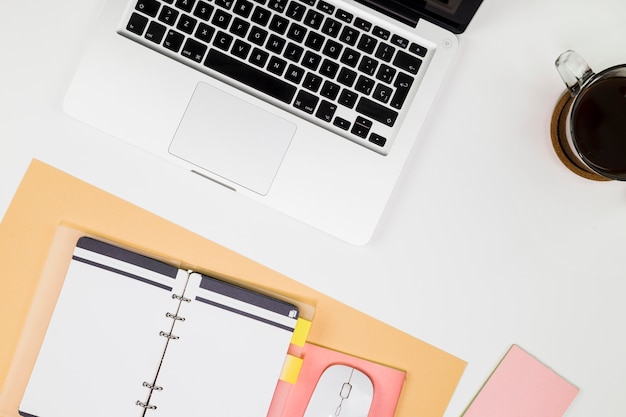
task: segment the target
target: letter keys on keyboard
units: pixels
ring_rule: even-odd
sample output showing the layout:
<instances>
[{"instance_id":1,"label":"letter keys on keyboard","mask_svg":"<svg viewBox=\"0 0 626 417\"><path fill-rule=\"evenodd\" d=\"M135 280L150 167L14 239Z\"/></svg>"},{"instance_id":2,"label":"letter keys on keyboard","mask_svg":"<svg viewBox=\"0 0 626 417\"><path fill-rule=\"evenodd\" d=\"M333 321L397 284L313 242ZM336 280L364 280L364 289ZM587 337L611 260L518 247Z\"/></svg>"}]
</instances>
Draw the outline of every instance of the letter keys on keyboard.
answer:
<instances>
[{"instance_id":1,"label":"letter keys on keyboard","mask_svg":"<svg viewBox=\"0 0 626 417\"><path fill-rule=\"evenodd\" d=\"M414 89L427 49L388 29L324 0L131 0L128 14L124 18L125 35L158 51L174 52L178 60L210 75L220 74L230 80L235 87L251 89L261 98L381 154L387 154L397 121L401 118L404 106Z\"/></svg>"}]
</instances>

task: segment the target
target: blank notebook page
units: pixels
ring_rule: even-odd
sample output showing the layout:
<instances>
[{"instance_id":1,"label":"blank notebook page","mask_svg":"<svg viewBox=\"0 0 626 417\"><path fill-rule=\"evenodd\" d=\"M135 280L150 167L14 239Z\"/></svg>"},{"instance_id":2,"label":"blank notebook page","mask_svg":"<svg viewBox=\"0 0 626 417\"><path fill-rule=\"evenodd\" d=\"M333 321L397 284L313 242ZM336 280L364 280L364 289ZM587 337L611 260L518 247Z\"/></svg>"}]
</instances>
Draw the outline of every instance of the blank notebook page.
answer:
<instances>
[{"instance_id":1,"label":"blank notebook page","mask_svg":"<svg viewBox=\"0 0 626 417\"><path fill-rule=\"evenodd\" d=\"M140 267L142 258L138 255L126 260L114 258L120 253L110 246L84 238L76 249L35 366L20 406L20 413L25 416L58 417L90 416L95 417L126 416L140 416L144 410L134 404L138 400L145 400L146 394L141 382L153 380L166 340L158 334L170 321L164 315L155 313L172 309L174 302L171 295L186 279L186 274L182 275L173 267L167 275Z\"/></svg>"}]
</instances>

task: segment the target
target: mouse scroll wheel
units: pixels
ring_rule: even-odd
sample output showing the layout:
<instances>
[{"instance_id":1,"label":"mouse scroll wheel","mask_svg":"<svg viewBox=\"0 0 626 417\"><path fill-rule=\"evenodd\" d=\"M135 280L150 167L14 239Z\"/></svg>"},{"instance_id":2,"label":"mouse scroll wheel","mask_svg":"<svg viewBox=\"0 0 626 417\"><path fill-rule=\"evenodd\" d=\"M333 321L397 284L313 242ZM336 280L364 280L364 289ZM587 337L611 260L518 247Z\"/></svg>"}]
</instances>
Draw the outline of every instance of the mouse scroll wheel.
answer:
<instances>
[{"instance_id":1,"label":"mouse scroll wheel","mask_svg":"<svg viewBox=\"0 0 626 417\"><path fill-rule=\"evenodd\" d=\"M349 396L351 391L352 385L349 383L347 382L343 384L343 385L340 392L340 397L343 399L347 399Z\"/></svg>"}]
</instances>

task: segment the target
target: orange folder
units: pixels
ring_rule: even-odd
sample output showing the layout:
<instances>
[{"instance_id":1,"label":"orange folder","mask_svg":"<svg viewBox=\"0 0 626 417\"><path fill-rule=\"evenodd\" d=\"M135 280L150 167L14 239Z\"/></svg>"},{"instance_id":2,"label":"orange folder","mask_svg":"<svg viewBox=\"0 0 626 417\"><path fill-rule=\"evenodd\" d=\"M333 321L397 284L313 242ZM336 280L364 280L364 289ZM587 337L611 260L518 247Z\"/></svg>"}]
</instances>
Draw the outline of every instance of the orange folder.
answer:
<instances>
[{"instance_id":1,"label":"orange folder","mask_svg":"<svg viewBox=\"0 0 626 417\"><path fill-rule=\"evenodd\" d=\"M57 260L47 258L59 226L65 225L142 252L211 273L215 276L227 278L304 302L315 307L315 317L306 341L407 372L396 412L396 417L437 417L442 416L465 368L465 362L425 342L400 331L312 289L265 267L129 203L66 174L35 159L28 169L0 226L0 378L0 417L14 417L45 333L45 323L36 323L21 337L29 314L51 314L61 283L40 279L44 270ZM39 299L33 303L36 293Z\"/></svg>"}]
</instances>

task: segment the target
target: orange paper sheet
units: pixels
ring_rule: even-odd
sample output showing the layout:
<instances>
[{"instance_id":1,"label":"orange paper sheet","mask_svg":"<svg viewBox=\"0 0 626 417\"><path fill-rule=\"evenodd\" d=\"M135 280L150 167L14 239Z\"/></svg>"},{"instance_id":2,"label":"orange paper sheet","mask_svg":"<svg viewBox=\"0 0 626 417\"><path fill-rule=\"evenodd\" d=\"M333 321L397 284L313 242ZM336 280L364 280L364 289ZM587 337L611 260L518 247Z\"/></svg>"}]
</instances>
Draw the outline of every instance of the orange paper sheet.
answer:
<instances>
[{"instance_id":1,"label":"orange paper sheet","mask_svg":"<svg viewBox=\"0 0 626 417\"><path fill-rule=\"evenodd\" d=\"M396 413L396 417L439 417L444 413L466 365L462 360L345 305L297 282L297 277L290 279L174 224L36 160L29 168L0 226L0 357L0 417L16 417L18 406L45 331L45 325L35 326L34 334L17 348L31 305L51 311L54 305L54 283L40 281L50 248L60 225L65 225L163 259L173 260L221 277L230 278L313 305L316 313L308 338L309 342L406 371L407 377ZM38 288L51 288L49 297L40 297L35 306L32 302Z\"/></svg>"}]
</instances>

